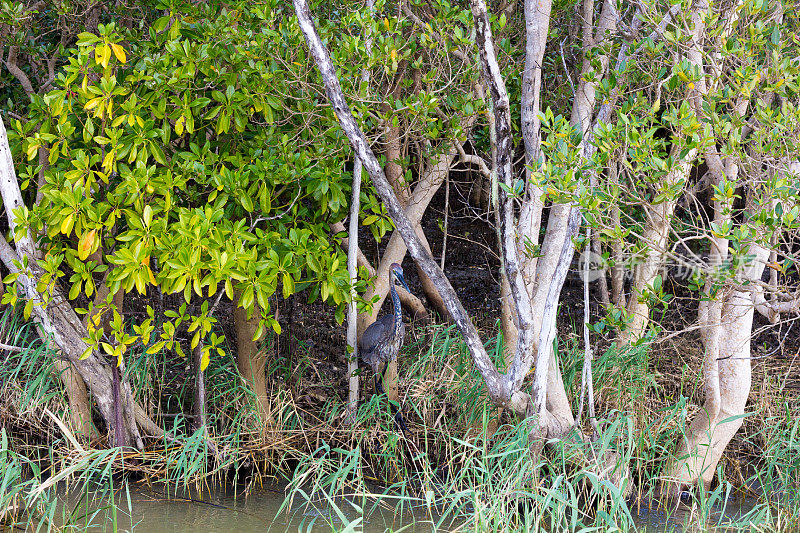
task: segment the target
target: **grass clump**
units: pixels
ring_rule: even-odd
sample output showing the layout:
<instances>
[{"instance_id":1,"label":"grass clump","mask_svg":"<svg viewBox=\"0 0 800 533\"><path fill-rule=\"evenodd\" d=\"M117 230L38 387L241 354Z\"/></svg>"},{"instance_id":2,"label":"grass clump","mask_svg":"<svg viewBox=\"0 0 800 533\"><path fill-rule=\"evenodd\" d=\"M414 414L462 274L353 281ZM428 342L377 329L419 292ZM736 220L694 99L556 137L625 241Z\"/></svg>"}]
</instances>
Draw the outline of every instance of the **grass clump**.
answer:
<instances>
[{"instance_id":1,"label":"grass clump","mask_svg":"<svg viewBox=\"0 0 800 533\"><path fill-rule=\"evenodd\" d=\"M354 420L346 421L346 390L336 385L310 350L302 348L289 359L276 356L269 363L273 426L263 425L254 396L239 376L233 355L213 358L206 371L208 434L193 427L191 377L180 371L184 362L135 348L128 355L127 373L137 397L170 436L150 443L144 452L107 450L78 452L63 432L49 425L46 411L69 424L60 382L49 364L56 355L42 346L12 312L0 317L7 341L26 348L24 354L11 354L0 367L3 388L0 415L14 424L3 435L1 509L8 524L36 523L51 527L91 523L104 513L131 514L110 496L132 476L159 485L169 494L194 485L207 493L211 485L232 484L245 493L275 479L286 483L285 513L308 508L317 511L303 516L303 526L355 531L377 522L389 529L440 530L622 531L650 529L672 523L745 532L750 527L789 532L799 527L800 425L791 398L781 398L782 411L756 404L733 449L747 452L748 468L736 467L735 456L722 464L711 492L691 492L680 506L663 503L658 494L660 475L698 400L692 396L691 376L673 380L658 379L663 363L645 346L622 353L612 347L597 358L594 369L598 403L598 438L590 442L577 433L549 443L541 454L531 453L528 423L499 410L489 400L467 350L454 328L435 326L418 331L401 358L401 403L410 425L405 436L396 427L386 398L372 394L368 379ZM582 349L567 339L557 345L567 387L576 406ZM486 347L498 364L503 364L502 338L494 338ZM81 487L65 506L58 493L68 481ZM209 453L208 438L220 453Z\"/></svg>"}]
</instances>

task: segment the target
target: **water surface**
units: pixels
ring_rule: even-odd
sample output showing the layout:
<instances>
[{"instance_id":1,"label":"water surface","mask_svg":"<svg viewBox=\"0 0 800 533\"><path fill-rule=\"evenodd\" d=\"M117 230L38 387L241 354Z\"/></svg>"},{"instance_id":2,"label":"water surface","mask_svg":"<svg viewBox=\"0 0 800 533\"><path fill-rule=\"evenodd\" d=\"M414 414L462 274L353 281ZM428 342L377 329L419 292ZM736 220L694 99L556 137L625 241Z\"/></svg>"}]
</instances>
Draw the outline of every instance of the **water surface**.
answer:
<instances>
[{"instance_id":1,"label":"water surface","mask_svg":"<svg viewBox=\"0 0 800 533\"><path fill-rule=\"evenodd\" d=\"M216 488L202 492L194 488L168 492L165 486L131 483L127 490L118 491L116 497L118 531L133 531L138 533L234 533L299 531L322 532L350 530L371 533L402 530L411 533L435 531L431 521L439 518L429 516L423 508L411 512L407 509L399 510L387 506L368 513L365 521L357 503L341 499L335 502L341 517L335 508L323 500L314 507L301 506L302 499L298 497L290 513L282 508L285 497L285 488L277 485L258 488L246 494L236 494L231 488ZM666 507L654 502L631 505L631 513L636 529L650 532L668 532L673 533L703 529L707 531L738 521L755 506L755 500L731 497L725 505L712 507L705 521L697 508L683 504ZM75 516L82 516L87 508L96 513L89 519L78 519L77 526L89 525L92 531L113 531L112 511L95 493L87 492L96 499L87 503L85 489L74 488L69 491L62 489L65 511L76 510Z\"/></svg>"}]
</instances>

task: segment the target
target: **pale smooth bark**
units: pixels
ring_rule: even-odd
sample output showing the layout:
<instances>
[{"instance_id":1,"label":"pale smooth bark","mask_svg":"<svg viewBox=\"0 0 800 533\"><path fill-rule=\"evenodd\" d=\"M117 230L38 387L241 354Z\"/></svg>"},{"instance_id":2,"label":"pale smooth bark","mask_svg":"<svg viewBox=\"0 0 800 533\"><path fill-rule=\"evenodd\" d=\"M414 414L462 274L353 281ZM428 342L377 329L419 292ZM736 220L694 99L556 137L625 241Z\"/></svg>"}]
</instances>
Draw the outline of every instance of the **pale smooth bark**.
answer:
<instances>
[{"instance_id":1,"label":"pale smooth bark","mask_svg":"<svg viewBox=\"0 0 800 533\"><path fill-rule=\"evenodd\" d=\"M347 351L346 355L348 383L348 401L347 405L348 419L352 420L356 410L359 397L359 379L356 373L358 366L358 333L357 328L358 316L355 285L357 281L358 231L358 221L360 209L360 194L362 165L360 160L356 156L354 166L350 215L348 234L347 257L347 266L351 289L350 294L351 300L347 307Z\"/></svg>"},{"instance_id":2,"label":"pale smooth bark","mask_svg":"<svg viewBox=\"0 0 800 533\"><path fill-rule=\"evenodd\" d=\"M613 305L625 310L632 319L619 334L617 340L619 346L631 345L643 337L649 322L649 308L641 296L654 282L663 264L673 215L679 195L675 194L658 204L643 204L647 219L642 238L645 249L641 262L634 265L634 278L632 282L630 299L626 299L624 291L624 270L622 266L622 242L617 239L612 243L612 256L614 263L611 273ZM669 189L681 182L686 182L698 153L694 147L680 160L681 146L676 142L671 151L673 166L664 178L663 189ZM701 43L705 33L705 26L700 22L692 27L690 49L684 57L702 70L702 54ZM673 5L647 39L657 40L680 10L680 4ZM598 121L606 120L619 95L619 85L613 89L610 101L602 106L598 114ZM633 58L628 56L628 44L624 43L618 55L617 66ZM615 229L620 226L619 207L616 201L612 209L612 219ZM697 104L696 95L700 88L687 91L686 100ZM617 163L612 161L612 179L615 185L619 183ZM636 16L631 31L637 31L641 21ZM701 9L702 5L696 2L695 9Z\"/></svg>"},{"instance_id":3,"label":"pale smooth bark","mask_svg":"<svg viewBox=\"0 0 800 533\"><path fill-rule=\"evenodd\" d=\"M362 161L356 155L354 163L347 250L347 262L348 276L351 288L350 293L351 300L347 307L347 331L346 335L347 349L346 355L348 383L348 401L347 406L348 420L353 421L359 397L359 379L356 373L358 366L358 316L355 286L357 282L357 263L360 251L358 244L358 224L360 209L360 199L362 168ZM372 35L369 26L366 31L365 49L369 55L372 49ZM369 81L370 69L364 68L361 73L361 81L366 85ZM367 0L366 5L371 19L374 9L374 0Z\"/></svg>"},{"instance_id":4,"label":"pale smooth bark","mask_svg":"<svg viewBox=\"0 0 800 533\"><path fill-rule=\"evenodd\" d=\"M619 308L625 308L627 304L624 288L624 278L625 274L623 252L623 240L620 238L614 238L610 245L611 251L611 267L610 271L611 283L611 304ZM611 220L612 226L615 232L621 231L620 210L618 201L614 201L611 208ZM612 161L608 169L611 181L611 186L618 189L619 183L619 169L617 161Z\"/></svg>"},{"instance_id":5,"label":"pale smooth bark","mask_svg":"<svg viewBox=\"0 0 800 533\"><path fill-rule=\"evenodd\" d=\"M16 232L16 221L12 211L24 205L17 180L5 127L0 119L0 190L12 234L16 243L16 252L3 238L0 244L5 250L0 254L9 270L20 273L17 279L26 298L34 301L33 314L44 336L49 337L77 369L90 391L112 435L119 434L124 438L115 445L132 445L139 449L143 447L142 437L135 421L134 402L130 387L123 374L119 394L121 417L124 428L118 428L117 407L115 400L112 371L97 353L91 351L86 358L81 358L88 348L83 339L86 335L86 330L74 311L58 288L54 288L52 294L46 297L38 292L36 285L42 271L37 262L38 251L31 235ZM26 261L28 266L22 272L14 261L16 255L19 262Z\"/></svg>"},{"instance_id":6,"label":"pale smooth bark","mask_svg":"<svg viewBox=\"0 0 800 533\"><path fill-rule=\"evenodd\" d=\"M206 437L208 436L206 410L206 392L204 376L204 372L202 369L202 352L203 344L201 340L192 350L192 370L194 374L194 403L193 408L195 429L202 429Z\"/></svg>"},{"instance_id":7,"label":"pale smooth bark","mask_svg":"<svg viewBox=\"0 0 800 533\"><path fill-rule=\"evenodd\" d=\"M657 204L647 204L643 205L647 218L645 228L642 235L642 241L645 247L641 256L634 265L634 276L630 299L627 306L627 313L631 320L620 334L616 343L621 346L634 343L643 337L649 323L649 307L642 294L652 287L663 265L674 212L679 196L674 195ZM671 189L681 182L685 184L697 154L697 149L691 149L683 159L678 159L682 146L676 143L671 150L671 156L675 162L673 168L664 176L663 189ZM613 278L615 295L621 296L621 280Z\"/></svg>"},{"instance_id":8,"label":"pale smooth bark","mask_svg":"<svg viewBox=\"0 0 800 533\"><path fill-rule=\"evenodd\" d=\"M70 414L70 419L77 437L87 443L98 434L91 417L91 403L84 384L75 367L71 362L57 359L54 363L54 368L66 391ZM10 46L7 59L4 63L6 67L21 85L27 96L31 98L36 94L30 79L17 63L19 46ZM45 144L38 149L38 161L41 168L38 177L36 202L37 206L43 199L42 189L46 170L49 166L48 157L49 152ZM39 92L42 93L54 78L54 60L48 60L50 75L47 81L40 88ZM39 10L34 5L32 11ZM0 47L0 56L2 53L2 47Z\"/></svg>"},{"instance_id":9,"label":"pale smooth bark","mask_svg":"<svg viewBox=\"0 0 800 533\"><path fill-rule=\"evenodd\" d=\"M617 18L616 10L613 5L614 0L605 0L602 8L597 26L597 31L594 35L593 12L593 0L585 0L584 4L583 53L584 59L577 89L575 95L570 122L586 135L592 126L592 120L596 101L597 89L603 76L608 68L610 60L609 54L598 54L595 58L599 63L599 70L596 72L589 59L591 50L596 46L601 47L607 43L612 33L616 30Z\"/></svg>"},{"instance_id":10,"label":"pale smooth bark","mask_svg":"<svg viewBox=\"0 0 800 533\"><path fill-rule=\"evenodd\" d=\"M698 319L704 352L702 379L705 397L702 411L695 417L665 470L664 489L667 494L677 496L683 487L701 483L707 489L713 479L718 462L731 439L742 425L745 407L751 386L750 341L758 291L724 282L720 284L712 276L707 282L698 310ZM704 74L702 41L705 31L705 19L711 8L706 0L697 0L692 9L692 43L687 54L689 61L698 67L701 74L689 99L699 119L705 122L705 114L702 103L709 90L707 79ZM726 180L735 190L738 185L740 162L737 155L729 155L723 159L712 144L705 154L711 186L719 187ZM760 280L770 251L758 242L754 242L749 246L754 259L736 272L736 281L749 280ZM709 267L712 271L722 268L729 255L729 239L709 230ZM733 199L723 195L715 195L712 201L714 212L713 223L719 227L732 220ZM748 99L741 97L734 102L733 112L741 118L748 107ZM753 210L755 189L753 185L749 187L746 211ZM761 242L768 242L766 235L760 235Z\"/></svg>"},{"instance_id":11,"label":"pale smooth bark","mask_svg":"<svg viewBox=\"0 0 800 533\"><path fill-rule=\"evenodd\" d=\"M708 489L714 477L717 465L725 449L742 424L751 385L751 340L755 292L733 289L728 291L715 302L721 309L719 322L715 324L708 322L712 319L707 303L700 312L701 320L706 320L707 331L701 336L705 349L703 379L706 398L702 409L691 423L665 471L665 494L676 497L684 487L692 486L700 482ZM754 260L745 269L744 276L748 279L760 279L769 253L764 247L753 244Z\"/></svg>"},{"instance_id":12,"label":"pale smooth bark","mask_svg":"<svg viewBox=\"0 0 800 533\"><path fill-rule=\"evenodd\" d=\"M520 210L518 246L521 254L525 251L524 239L528 238L537 243L544 205L542 201L543 190L531 178L531 168L538 168L542 158L541 147L540 120L539 116L542 78L542 66L546 45L552 6L552 0L525 0L524 6L526 39L526 51L521 90L521 129L525 151L526 167L525 172L527 184L527 198ZM523 260L522 271L530 294L538 261L536 257L525 254ZM516 339L516 334L508 332Z\"/></svg>"}]
</instances>

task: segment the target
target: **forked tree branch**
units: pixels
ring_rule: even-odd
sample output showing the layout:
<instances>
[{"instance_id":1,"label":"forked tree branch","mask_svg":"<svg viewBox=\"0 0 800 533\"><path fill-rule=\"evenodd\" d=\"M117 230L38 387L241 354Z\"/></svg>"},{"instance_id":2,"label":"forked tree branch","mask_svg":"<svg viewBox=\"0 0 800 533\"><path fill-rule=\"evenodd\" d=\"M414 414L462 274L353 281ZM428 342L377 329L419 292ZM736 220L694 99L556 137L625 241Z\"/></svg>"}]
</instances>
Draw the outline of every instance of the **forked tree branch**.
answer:
<instances>
[{"instance_id":1,"label":"forked tree branch","mask_svg":"<svg viewBox=\"0 0 800 533\"><path fill-rule=\"evenodd\" d=\"M508 404L511 399L511 391L506 388L504 381L486 351L476 329L449 282L433 258L424 247L406 216L365 136L358 126L346 101L328 51L322 43L312 20L307 0L293 0L300 28L303 32L311 53L321 73L328 97L341 126L370 176L376 190L413 258L435 285L464 338L477 368L486 382L487 388L493 401L502 405Z\"/></svg>"},{"instance_id":2,"label":"forked tree branch","mask_svg":"<svg viewBox=\"0 0 800 533\"><path fill-rule=\"evenodd\" d=\"M483 0L472 0L471 4L480 59L491 96L495 123L496 146L495 165L498 181L505 184L508 192L515 189L513 182L511 124L509 99L495 52L487 8ZM515 308L519 335L514 357L505 386L510 392L518 387L527 372L525 361L531 359L534 339L533 316L531 302L521 268L517 243L514 197L506 191L505 196L503 218L503 262ZM539 382L539 387L546 390L546 381Z\"/></svg>"}]
</instances>

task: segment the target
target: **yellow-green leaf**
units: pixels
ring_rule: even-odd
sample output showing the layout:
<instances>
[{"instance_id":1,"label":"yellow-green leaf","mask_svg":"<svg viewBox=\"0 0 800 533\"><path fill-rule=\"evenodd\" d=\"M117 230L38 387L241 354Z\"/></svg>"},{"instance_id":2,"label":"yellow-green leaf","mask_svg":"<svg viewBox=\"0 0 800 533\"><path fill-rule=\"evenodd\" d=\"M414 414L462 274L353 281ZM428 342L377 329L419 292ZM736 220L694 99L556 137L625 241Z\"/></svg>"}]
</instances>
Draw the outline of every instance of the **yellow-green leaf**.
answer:
<instances>
[{"instance_id":1,"label":"yellow-green leaf","mask_svg":"<svg viewBox=\"0 0 800 533\"><path fill-rule=\"evenodd\" d=\"M126 54L123 47L115 43L111 43L111 47L116 58L122 63L126 63Z\"/></svg>"},{"instance_id":2,"label":"yellow-green leaf","mask_svg":"<svg viewBox=\"0 0 800 533\"><path fill-rule=\"evenodd\" d=\"M112 54L111 48L107 45L103 45L102 50L102 56L101 63L104 68L107 68Z\"/></svg>"},{"instance_id":3,"label":"yellow-green leaf","mask_svg":"<svg viewBox=\"0 0 800 533\"><path fill-rule=\"evenodd\" d=\"M79 282L73 285L69 292L68 296L70 300L72 300L76 298L80 292L81 288L81 283Z\"/></svg>"},{"instance_id":4,"label":"yellow-green leaf","mask_svg":"<svg viewBox=\"0 0 800 533\"><path fill-rule=\"evenodd\" d=\"M78 359L83 360L89 357L91 354L93 350L93 349L90 345L81 355Z\"/></svg>"},{"instance_id":5,"label":"yellow-green leaf","mask_svg":"<svg viewBox=\"0 0 800 533\"><path fill-rule=\"evenodd\" d=\"M86 260L89 254L90 254L95 243L96 230L94 229L82 235L79 241L78 248L78 255L81 260Z\"/></svg>"},{"instance_id":6,"label":"yellow-green leaf","mask_svg":"<svg viewBox=\"0 0 800 533\"><path fill-rule=\"evenodd\" d=\"M285 299L292 295L295 291L295 287L293 278L288 274L284 273L282 277L282 289L283 295Z\"/></svg>"},{"instance_id":7,"label":"yellow-green leaf","mask_svg":"<svg viewBox=\"0 0 800 533\"><path fill-rule=\"evenodd\" d=\"M158 284L157 283L153 273L148 264L145 267L147 271L149 278L150 281L154 286Z\"/></svg>"},{"instance_id":8,"label":"yellow-green leaf","mask_svg":"<svg viewBox=\"0 0 800 533\"><path fill-rule=\"evenodd\" d=\"M146 280L143 272L137 271L134 276L135 286L140 295L146 295L146 290L147 280Z\"/></svg>"},{"instance_id":9,"label":"yellow-green leaf","mask_svg":"<svg viewBox=\"0 0 800 533\"><path fill-rule=\"evenodd\" d=\"M151 346L151 347L147 349L147 353L150 354L154 354L156 353L164 347L166 343L165 341L159 341Z\"/></svg>"},{"instance_id":10,"label":"yellow-green leaf","mask_svg":"<svg viewBox=\"0 0 800 533\"><path fill-rule=\"evenodd\" d=\"M180 136L183 134L184 130L185 117L184 116L180 116L175 123L174 128L177 135Z\"/></svg>"},{"instance_id":11,"label":"yellow-green leaf","mask_svg":"<svg viewBox=\"0 0 800 533\"><path fill-rule=\"evenodd\" d=\"M210 362L210 350L203 350L201 359L200 368L201 372L204 372L205 370L208 366Z\"/></svg>"},{"instance_id":12,"label":"yellow-green leaf","mask_svg":"<svg viewBox=\"0 0 800 533\"><path fill-rule=\"evenodd\" d=\"M259 324L257 329L252 339L253 342L257 342L261 337L263 334L264 326L264 322L259 320Z\"/></svg>"},{"instance_id":13,"label":"yellow-green leaf","mask_svg":"<svg viewBox=\"0 0 800 533\"><path fill-rule=\"evenodd\" d=\"M95 59L96 63L101 64L102 64L102 58L103 60L105 46L104 44L100 44L95 47Z\"/></svg>"},{"instance_id":14,"label":"yellow-green leaf","mask_svg":"<svg viewBox=\"0 0 800 533\"><path fill-rule=\"evenodd\" d=\"M102 97L95 97L87 102L84 107L84 109L88 111L89 110L93 109L99 105L103 101Z\"/></svg>"},{"instance_id":15,"label":"yellow-green leaf","mask_svg":"<svg viewBox=\"0 0 800 533\"><path fill-rule=\"evenodd\" d=\"M73 213L71 213L62 221L61 228L61 233L68 235L71 233L73 225Z\"/></svg>"},{"instance_id":16,"label":"yellow-green leaf","mask_svg":"<svg viewBox=\"0 0 800 533\"><path fill-rule=\"evenodd\" d=\"M33 143L28 146L26 151L28 159L29 160L33 159L37 153L38 151L39 145L37 144L33 144Z\"/></svg>"}]
</instances>

